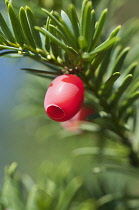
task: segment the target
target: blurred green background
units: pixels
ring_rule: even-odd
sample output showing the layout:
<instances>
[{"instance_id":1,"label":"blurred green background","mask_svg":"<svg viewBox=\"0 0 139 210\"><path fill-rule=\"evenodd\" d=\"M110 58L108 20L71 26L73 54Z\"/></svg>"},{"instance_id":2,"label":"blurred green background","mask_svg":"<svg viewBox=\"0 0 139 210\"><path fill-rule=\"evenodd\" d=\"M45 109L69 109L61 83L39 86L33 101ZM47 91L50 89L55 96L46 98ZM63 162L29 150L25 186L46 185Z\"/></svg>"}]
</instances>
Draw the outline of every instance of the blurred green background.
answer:
<instances>
[{"instance_id":1,"label":"blurred green background","mask_svg":"<svg viewBox=\"0 0 139 210\"><path fill-rule=\"evenodd\" d=\"M99 140L96 135L89 134L71 137L66 135L58 123L52 122L47 118L43 109L43 100L49 81L44 81L29 75L19 69L23 68L29 68L44 69L44 65L36 63L32 60L27 58L14 58L2 57L0 60L0 183L2 183L3 177L4 166L8 165L14 161L18 163L18 166L21 172L30 174L31 176L35 177L38 169L44 160L49 160L58 164L64 160L69 159L74 162L75 168L78 172L77 165L80 171L81 170L83 174L90 174L90 165L96 161L90 156L82 157L78 158L74 158L72 154L72 150L84 146L86 147L94 145ZM55 1L49 0L40 0L20 1L14 0L12 1L16 8L23 5L29 5L34 10L39 23L39 24L43 24L45 20L40 8L44 7L49 9L53 8L59 11L62 7L66 11L68 3L73 2L79 9L82 1L72 0ZM128 0L114 14L111 14L115 25L122 24L129 19L135 17L139 17L139 4L138 0ZM7 19L4 0L0 0L0 10ZM31 107L33 103L38 103L37 97L40 97L39 111L35 112ZM93 2L97 5L97 0ZM103 9L106 7L104 2ZM42 93L39 92L42 87ZM79 165L81 161L83 165ZM21 113L19 112L21 107ZM25 105L26 108L22 107Z\"/></svg>"}]
</instances>

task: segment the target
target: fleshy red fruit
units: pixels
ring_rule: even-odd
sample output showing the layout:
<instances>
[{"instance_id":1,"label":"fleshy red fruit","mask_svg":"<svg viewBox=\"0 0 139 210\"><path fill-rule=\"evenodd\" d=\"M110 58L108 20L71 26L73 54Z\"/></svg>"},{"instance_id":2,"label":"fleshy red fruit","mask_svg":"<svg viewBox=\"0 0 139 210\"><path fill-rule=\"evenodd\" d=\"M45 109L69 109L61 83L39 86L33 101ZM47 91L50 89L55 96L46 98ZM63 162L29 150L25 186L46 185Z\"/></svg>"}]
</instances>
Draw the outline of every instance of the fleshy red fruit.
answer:
<instances>
[{"instance_id":1,"label":"fleshy red fruit","mask_svg":"<svg viewBox=\"0 0 139 210\"><path fill-rule=\"evenodd\" d=\"M72 118L80 109L83 103L84 97L84 85L81 79L78 77L74 75L68 74L64 75L59 76L53 80L48 89L45 96L44 104L44 108L48 116L53 120L61 122L66 121Z\"/></svg>"},{"instance_id":2,"label":"fleshy red fruit","mask_svg":"<svg viewBox=\"0 0 139 210\"><path fill-rule=\"evenodd\" d=\"M80 131L80 127L83 122L86 121L87 117L92 114L96 112L91 108L86 106L83 106L76 115L67 121L63 122L61 122L61 125L65 130L73 132L78 132Z\"/></svg>"}]
</instances>

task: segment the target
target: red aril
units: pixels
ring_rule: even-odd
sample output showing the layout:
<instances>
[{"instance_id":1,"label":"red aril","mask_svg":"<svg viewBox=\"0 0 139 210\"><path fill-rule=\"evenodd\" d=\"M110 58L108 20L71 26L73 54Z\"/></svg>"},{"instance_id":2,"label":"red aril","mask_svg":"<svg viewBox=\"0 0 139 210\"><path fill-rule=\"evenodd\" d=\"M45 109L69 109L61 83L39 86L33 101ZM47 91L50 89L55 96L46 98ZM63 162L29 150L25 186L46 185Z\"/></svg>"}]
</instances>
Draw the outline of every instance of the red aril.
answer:
<instances>
[{"instance_id":1,"label":"red aril","mask_svg":"<svg viewBox=\"0 0 139 210\"><path fill-rule=\"evenodd\" d=\"M77 114L77 113L80 109L83 103L84 97L84 85L81 79L78 77L74 75L68 74L63 75L59 76L53 80L48 89L45 96L44 104L44 108L48 116L53 120L61 122L66 121L70 119L75 115Z\"/></svg>"}]
</instances>

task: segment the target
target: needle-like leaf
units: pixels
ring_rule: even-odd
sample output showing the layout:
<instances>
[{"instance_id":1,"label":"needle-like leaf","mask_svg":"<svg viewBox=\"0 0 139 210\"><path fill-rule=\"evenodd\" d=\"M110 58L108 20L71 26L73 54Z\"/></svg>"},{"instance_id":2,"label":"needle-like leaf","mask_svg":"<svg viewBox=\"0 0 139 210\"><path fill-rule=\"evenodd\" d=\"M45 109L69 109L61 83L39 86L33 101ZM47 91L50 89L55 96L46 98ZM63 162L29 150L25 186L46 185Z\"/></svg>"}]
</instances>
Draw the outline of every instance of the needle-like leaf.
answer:
<instances>
[{"instance_id":1,"label":"needle-like leaf","mask_svg":"<svg viewBox=\"0 0 139 210\"><path fill-rule=\"evenodd\" d=\"M61 23L59 23L61 22L57 20L55 16L54 18L54 14L53 16L51 11L51 13L46 10L42 8L42 11L46 13L48 16L49 18L50 16L50 20L51 18L60 29L63 29L63 27Z\"/></svg>"},{"instance_id":2,"label":"needle-like leaf","mask_svg":"<svg viewBox=\"0 0 139 210\"><path fill-rule=\"evenodd\" d=\"M58 45L63 49L66 51L67 50L67 46L62 42L58 39L52 34L47 30L46 29L41 27L41 28L37 26L35 28L39 31L45 35L46 35L54 42Z\"/></svg>"},{"instance_id":3,"label":"needle-like leaf","mask_svg":"<svg viewBox=\"0 0 139 210\"><path fill-rule=\"evenodd\" d=\"M27 18L25 11L26 10L22 7L21 6L19 13L21 25L24 33L24 37L25 36L28 43L28 45L29 45L34 49L36 49L36 46L31 32L29 24Z\"/></svg>"},{"instance_id":4,"label":"needle-like leaf","mask_svg":"<svg viewBox=\"0 0 139 210\"><path fill-rule=\"evenodd\" d=\"M61 75L60 71L58 74L58 72L50 71L48 71L40 70L28 68L23 68L20 70L24 70L29 72L43 74L56 75Z\"/></svg>"},{"instance_id":5,"label":"needle-like leaf","mask_svg":"<svg viewBox=\"0 0 139 210\"><path fill-rule=\"evenodd\" d=\"M47 52L50 52L50 42L49 35L48 37L45 33L45 50L46 48ZM50 17L47 17L45 28L47 30L48 30L50 21Z\"/></svg>"},{"instance_id":6,"label":"needle-like leaf","mask_svg":"<svg viewBox=\"0 0 139 210\"><path fill-rule=\"evenodd\" d=\"M47 30L45 28L35 27L35 28L45 35L47 36L55 43L65 51L74 59L76 55L76 53L70 48L57 38L54 36Z\"/></svg>"},{"instance_id":7,"label":"needle-like leaf","mask_svg":"<svg viewBox=\"0 0 139 210\"><path fill-rule=\"evenodd\" d=\"M10 18L10 19L14 33L17 43L22 47L23 47L24 43L23 32L18 18L17 17L17 16L14 10L12 5L9 3L8 6L8 10Z\"/></svg>"},{"instance_id":8,"label":"needle-like leaf","mask_svg":"<svg viewBox=\"0 0 139 210\"><path fill-rule=\"evenodd\" d=\"M91 18L92 18L91 14L92 8L92 2L88 1L85 6L83 13L83 15L81 24L80 28L81 27L80 35L84 37L85 38L88 45L90 45L90 40L91 42L90 38L90 35L92 35L92 30L93 28L91 24L92 23Z\"/></svg>"},{"instance_id":9,"label":"needle-like leaf","mask_svg":"<svg viewBox=\"0 0 139 210\"><path fill-rule=\"evenodd\" d=\"M51 55L52 53L56 59L59 55L58 53L59 53L58 49L58 45L50 40L51 49L50 53L51 51ZM50 27L51 22L53 25L53 21L51 19L48 27L49 32L58 39L57 31L52 27Z\"/></svg>"},{"instance_id":10,"label":"needle-like leaf","mask_svg":"<svg viewBox=\"0 0 139 210\"><path fill-rule=\"evenodd\" d=\"M70 30L71 31L73 32L73 28L70 20L67 14L62 10L61 12L61 16L63 20Z\"/></svg>"},{"instance_id":11,"label":"needle-like leaf","mask_svg":"<svg viewBox=\"0 0 139 210\"><path fill-rule=\"evenodd\" d=\"M121 73L119 72L115 72L105 83L101 86L99 91L99 95L104 97L104 95L106 100L106 96L110 95L113 88L114 82L120 77Z\"/></svg>"},{"instance_id":12,"label":"needle-like leaf","mask_svg":"<svg viewBox=\"0 0 139 210\"><path fill-rule=\"evenodd\" d=\"M97 47L91 52L88 54L90 54L90 58L94 56L95 54L100 52L105 51L112 47L115 43L119 41L121 39L118 37L114 37L110 39L108 39L103 43Z\"/></svg>"},{"instance_id":13,"label":"needle-like leaf","mask_svg":"<svg viewBox=\"0 0 139 210\"><path fill-rule=\"evenodd\" d=\"M4 45L0 45L0 49L8 49L12 50L19 51L19 48L17 47L13 47Z\"/></svg>"},{"instance_id":14,"label":"needle-like leaf","mask_svg":"<svg viewBox=\"0 0 139 210\"><path fill-rule=\"evenodd\" d=\"M1 33L0 36L0 43L3 44L9 45L9 44L6 39Z\"/></svg>"},{"instance_id":15,"label":"needle-like leaf","mask_svg":"<svg viewBox=\"0 0 139 210\"><path fill-rule=\"evenodd\" d=\"M79 48L78 44L75 40L75 35L73 34L73 30L72 30L69 28L73 26L69 25L71 26L67 26L70 24L67 25L64 19L61 19L62 26L63 30L62 30L65 35L65 37L66 35L70 43L70 46L74 48L76 50L80 49Z\"/></svg>"},{"instance_id":16,"label":"needle-like leaf","mask_svg":"<svg viewBox=\"0 0 139 210\"><path fill-rule=\"evenodd\" d=\"M116 107L115 106L118 102L120 98L125 91L129 85L131 83L132 79L133 76L130 74L128 75L127 75L122 83L119 87L111 97L110 101L112 101L110 103L112 107Z\"/></svg>"},{"instance_id":17,"label":"needle-like leaf","mask_svg":"<svg viewBox=\"0 0 139 210\"><path fill-rule=\"evenodd\" d=\"M130 48L128 47L126 48L119 54L117 58L113 64L111 71L113 73L121 70L125 59L127 54L128 53Z\"/></svg>"},{"instance_id":18,"label":"needle-like leaf","mask_svg":"<svg viewBox=\"0 0 139 210\"><path fill-rule=\"evenodd\" d=\"M7 38L10 42L15 43L15 40L11 32L4 19L2 15L1 14L0 12L0 26L3 32Z\"/></svg>"},{"instance_id":19,"label":"needle-like leaf","mask_svg":"<svg viewBox=\"0 0 139 210\"><path fill-rule=\"evenodd\" d=\"M69 15L72 25L76 40L78 39L79 35L79 21L77 15L76 10L73 4L70 4L69 9Z\"/></svg>"},{"instance_id":20,"label":"needle-like leaf","mask_svg":"<svg viewBox=\"0 0 139 210\"><path fill-rule=\"evenodd\" d=\"M107 13L107 9L105 9L102 13L97 23L93 39L92 38L92 42L90 50L91 51L95 48L100 38L102 30L103 29L106 18Z\"/></svg>"},{"instance_id":21,"label":"needle-like leaf","mask_svg":"<svg viewBox=\"0 0 139 210\"><path fill-rule=\"evenodd\" d=\"M104 57L98 70L98 72L96 76L96 80L97 88L99 91L100 85L101 85L103 81L103 77L106 73L106 71L108 67L111 54L111 48L110 50L105 53L107 54L104 54Z\"/></svg>"},{"instance_id":22,"label":"needle-like leaf","mask_svg":"<svg viewBox=\"0 0 139 210\"><path fill-rule=\"evenodd\" d=\"M33 27L37 26L37 22L36 21L33 13L29 7L27 5L26 8L26 12L28 20L32 34L33 37L37 46L37 47L41 49L42 48L42 44L40 35L38 31L34 29L36 28Z\"/></svg>"},{"instance_id":23,"label":"needle-like leaf","mask_svg":"<svg viewBox=\"0 0 139 210\"><path fill-rule=\"evenodd\" d=\"M88 3L88 0L83 0L81 11L81 15L80 24L80 33L82 36L83 32L83 24L84 20L83 20L85 8L86 8L86 4Z\"/></svg>"}]
</instances>

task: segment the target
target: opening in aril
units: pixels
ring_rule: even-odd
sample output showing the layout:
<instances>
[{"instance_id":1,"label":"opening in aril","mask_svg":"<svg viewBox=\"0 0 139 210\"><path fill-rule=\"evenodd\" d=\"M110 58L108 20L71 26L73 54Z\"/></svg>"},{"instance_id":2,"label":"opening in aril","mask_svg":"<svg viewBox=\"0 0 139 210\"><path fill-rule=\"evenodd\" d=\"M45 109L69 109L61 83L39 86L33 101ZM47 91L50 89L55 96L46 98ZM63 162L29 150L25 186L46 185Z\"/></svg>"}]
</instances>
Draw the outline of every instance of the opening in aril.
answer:
<instances>
[{"instance_id":1,"label":"opening in aril","mask_svg":"<svg viewBox=\"0 0 139 210\"><path fill-rule=\"evenodd\" d=\"M54 119L60 119L64 117L65 115L64 111L58 106L54 105L50 105L48 106L46 111L49 116Z\"/></svg>"}]
</instances>

